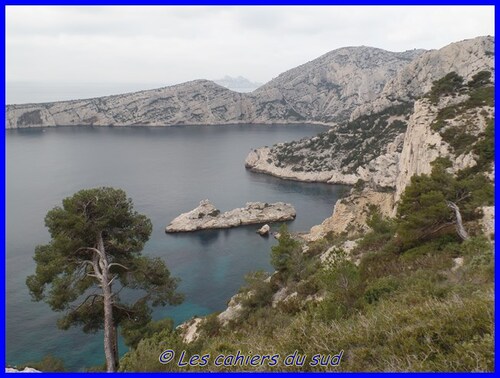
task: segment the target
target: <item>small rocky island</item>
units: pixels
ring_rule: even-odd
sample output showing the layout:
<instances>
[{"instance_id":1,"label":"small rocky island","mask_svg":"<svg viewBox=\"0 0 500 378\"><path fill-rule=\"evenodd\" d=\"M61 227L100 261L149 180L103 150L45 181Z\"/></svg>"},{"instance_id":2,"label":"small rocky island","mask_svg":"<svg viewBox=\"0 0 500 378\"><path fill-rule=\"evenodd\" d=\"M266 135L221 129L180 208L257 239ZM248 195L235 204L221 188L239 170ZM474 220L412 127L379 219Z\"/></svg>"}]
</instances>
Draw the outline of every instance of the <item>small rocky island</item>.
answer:
<instances>
[{"instance_id":1,"label":"small rocky island","mask_svg":"<svg viewBox=\"0 0 500 378\"><path fill-rule=\"evenodd\" d=\"M196 208L175 218L166 228L166 233L184 232L188 232L207 229L219 229L236 227L244 225L257 224L293 220L296 216L296 212L293 206L287 203L279 202L270 204L261 202L248 202L244 208L238 208L222 213L208 200L203 200Z\"/></svg>"}]
</instances>

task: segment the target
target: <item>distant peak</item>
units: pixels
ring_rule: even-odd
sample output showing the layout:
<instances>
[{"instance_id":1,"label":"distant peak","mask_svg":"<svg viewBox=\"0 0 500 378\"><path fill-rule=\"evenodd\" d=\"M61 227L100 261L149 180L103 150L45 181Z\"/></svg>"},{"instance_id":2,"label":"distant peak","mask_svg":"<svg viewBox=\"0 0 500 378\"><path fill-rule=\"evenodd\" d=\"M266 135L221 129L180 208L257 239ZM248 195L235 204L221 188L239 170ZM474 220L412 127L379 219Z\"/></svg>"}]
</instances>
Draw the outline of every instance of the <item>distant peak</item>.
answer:
<instances>
[{"instance_id":1,"label":"distant peak","mask_svg":"<svg viewBox=\"0 0 500 378\"><path fill-rule=\"evenodd\" d=\"M239 92L250 92L256 89L262 85L263 83L253 82L243 76L239 75L235 77L229 75L225 75L224 77L220 79L214 80L215 83L231 90Z\"/></svg>"}]
</instances>

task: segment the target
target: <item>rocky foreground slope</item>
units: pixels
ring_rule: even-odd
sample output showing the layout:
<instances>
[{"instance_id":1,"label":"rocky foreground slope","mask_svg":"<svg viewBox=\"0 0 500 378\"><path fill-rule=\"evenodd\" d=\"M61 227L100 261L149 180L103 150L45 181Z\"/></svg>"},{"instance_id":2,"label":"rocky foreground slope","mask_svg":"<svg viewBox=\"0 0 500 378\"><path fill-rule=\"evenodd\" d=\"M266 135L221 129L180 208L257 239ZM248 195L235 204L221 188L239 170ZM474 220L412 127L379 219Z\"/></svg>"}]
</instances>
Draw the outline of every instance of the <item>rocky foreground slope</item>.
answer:
<instances>
[{"instance_id":1,"label":"rocky foreground slope","mask_svg":"<svg viewBox=\"0 0 500 378\"><path fill-rule=\"evenodd\" d=\"M182 333L185 343L203 340L206 325L217 323L220 329L235 332L249 322L247 318L263 314L267 318L276 311L280 322L284 313L300 314L311 312L329 318L325 328L312 342L315 348L324 343L324 334L345 316L344 307L337 307L350 291L354 305L364 300L369 303L369 314L385 296L397 301L397 296L391 297L400 287L396 280L405 277L411 283L424 277L425 286L423 298L434 297L428 286L428 276L419 276L426 269L435 269L439 275L439 286L445 276L461 275L459 281L454 278L449 282L463 290L465 277L472 271L469 265L483 259L488 265L492 260L492 245L486 240L494 237L493 183L494 179L494 88L491 71L483 70L466 80L454 71L435 81L428 92L404 111L404 117L375 112L365 126L368 131L383 124L376 137L383 140L391 120L405 123L405 130L388 145L397 146L389 166L381 162L388 151L376 158L381 164L377 167L372 163L371 181L358 180L349 195L336 202L332 216L300 237L306 241L296 242L295 271L291 268L293 263L281 266L275 254L290 253L290 238L270 252L277 272L267 277L256 276L228 302L228 308L213 318L198 318L186 324ZM349 157L350 148L343 147L348 140L336 145L336 139L329 140L331 131L313 138L252 151L247 159L247 165L262 163L262 170L281 177L311 180L320 179L331 180L332 168L328 157L339 149L344 159ZM449 197L464 211L465 227L472 233L458 244L454 229L459 220L453 220L444 193L448 191ZM412 345L420 345L423 339L420 333L416 336L414 330L421 322L421 313L413 309L414 303L405 300L394 307L390 313L402 308L419 314L413 324L405 317L404 326L412 325L405 340L415 340ZM292 322L291 333L295 349L297 333L296 321L305 320L304 330L315 317L298 315ZM376 284L368 284L364 295L360 295L356 282L363 274L376 279ZM361 345L363 357L369 342L364 338L356 342L346 341L353 347ZM323 292L312 267L316 267L327 284ZM367 317L363 316L360 321L363 331L379 328L367 324ZM339 333L335 327L332 345L337 345ZM396 333L400 332L401 324L390 322ZM491 299L482 311L492 311L493 305ZM490 335L493 328L491 322L484 322ZM411 224L410 232L405 235L405 221ZM492 356L493 342L484 349ZM421 367L408 367L405 362L401 370L413 370ZM335 296L328 297L329 287L334 287ZM413 301L416 290L412 287L408 292ZM467 249L467 254L457 256L461 248ZM436 309L439 303L434 301L428 308ZM386 345L387 339L384 333L380 345ZM436 258L426 266L423 259ZM442 316L433 314L431 324ZM456 340L462 340L463 333L461 328ZM356 361L350 369L357 369L360 359ZM363 142L354 148L362 152ZM417 272L414 278L407 278L412 271ZM310 340L309 332L300 340ZM478 293L476 280L471 287ZM354 334L351 322L348 335ZM362 173L358 167L352 176ZM283 334L281 329L273 337ZM246 337L253 338L253 330ZM346 164L351 169L357 165ZM366 368L373 369L371 362ZM489 282L483 277L481 282Z\"/></svg>"}]
</instances>

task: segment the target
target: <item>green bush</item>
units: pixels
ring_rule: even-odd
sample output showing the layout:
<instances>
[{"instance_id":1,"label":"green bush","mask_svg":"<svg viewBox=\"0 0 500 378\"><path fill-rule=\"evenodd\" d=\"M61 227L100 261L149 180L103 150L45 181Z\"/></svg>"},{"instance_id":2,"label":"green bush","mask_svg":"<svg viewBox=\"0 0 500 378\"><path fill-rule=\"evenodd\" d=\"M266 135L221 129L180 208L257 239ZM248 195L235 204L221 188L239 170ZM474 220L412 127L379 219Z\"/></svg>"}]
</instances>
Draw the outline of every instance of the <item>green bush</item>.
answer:
<instances>
[{"instance_id":1,"label":"green bush","mask_svg":"<svg viewBox=\"0 0 500 378\"><path fill-rule=\"evenodd\" d=\"M170 349L174 351L177 358L184 349L190 355L197 351L196 344L185 344L176 332L166 330L154 334L152 337L142 339L138 344L137 348L129 351L121 358L120 363L119 371L124 372L135 372L139 371L144 372L167 371L183 371L187 369L178 367L174 361L168 364L161 364L159 361L160 354L166 350Z\"/></svg>"},{"instance_id":2,"label":"green bush","mask_svg":"<svg viewBox=\"0 0 500 378\"><path fill-rule=\"evenodd\" d=\"M321 272L319 277L322 287L326 293L326 297L321 306L325 307L332 306L336 309L331 315L333 319L341 316L347 316L354 312L358 305L363 292L363 287L361 278L360 269L353 263L344 259L337 259L326 266ZM322 316L329 316L329 314L324 312Z\"/></svg>"},{"instance_id":3,"label":"green bush","mask_svg":"<svg viewBox=\"0 0 500 378\"><path fill-rule=\"evenodd\" d=\"M262 271L250 273L245 276L246 285L241 289L242 295L240 301L247 313L257 308L264 307L270 304L272 299L274 292L271 282L267 280L269 273Z\"/></svg>"},{"instance_id":4,"label":"green bush","mask_svg":"<svg viewBox=\"0 0 500 378\"><path fill-rule=\"evenodd\" d=\"M23 370L27 367L33 368L39 371L44 372L64 372L65 368L63 360L57 358L50 354L44 356L42 360L37 362L28 362L24 364L16 366L18 370Z\"/></svg>"},{"instance_id":5,"label":"green bush","mask_svg":"<svg viewBox=\"0 0 500 378\"><path fill-rule=\"evenodd\" d=\"M473 152L479 157L477 163L478 169L483 170L487 169L489 164L493 161L494 157L494 124L493 119L489 119L482 139L481 139L475 144L473 148Z\"/></svg>"},{"instance_id":6,"label":"green bush","mask_svg":"<svg viewBox=\"0 0 500 378\"><path fill-rule=\"evenodd\" d=\"M382 277L369 285L365 290L364 295L364 299L368 304L372 304L378 301L384 296L389 294L397 290L399 286L399 282L393 277Z\"/></svg>"},{"instance_id":7,"label":"green bush","mask_svg":"<svg viewBox=\"0 0 500 378\"><path fill-rule=\"evenodd\" d=\"M448 128L440 133L444 141L448 143L453 149L453 152L458 156L470 152L473 148L474 144L477 140L477 137L473 135L468 133L464 130L458 130L455 128Z\"/></svg>"},{"instance_id":8,"label":"green bush","mask_svg":"<svg viewBox=\"0 0 500 378\"><path fill-rule=\"evenodd\" d=\"M382 217L379 209L372 207L369 210L369 214L367 220L367 224L371 229L371 231L365 234L363 238L359 241L356 250L366 252L379 250L386 245L394 238L396 227L394 220Z\"/></svg>"},{"instance_id":9,"label":"green bush","mask_svg":"<svg viewBox=\"0 0 500 378\"><path fill-rule=\"evenodd\" d=\"M397 234L403 250L409 249L417 245L445 234L454 234L455 230L454 225L455 220L453 211L447 205L447 201L452 201L459 206L463 220L466 221L476 219L479 215L475 210L480 206L491 204L493 200L493 185L483 174L459 173L456 178L445 170L451 164L442 159L434 161L432 171L430 175L413 176L401 198L398 208L397 223Z\"/></svg>"},{"instance_id":10,"label":"green bush","mask_svg":"<svg viewBox=\"0 0 500 378\"><path fill-rule=\"evenodd\" d=\"M438 102L440 97L446 95L450 95L454 94L463 87L463 83L464 79L454 71L449 73L440 79L433 82L433 85L428 95L429 99L434 103Z\"/></svg>"},{"instance_id":11,"label":"green bush","mask_svg":"<svg viewBox=\"0 0 500 378\"><path fill-rule=\"evenodd\" d=\"M360 192L364 189L365 185L366 184L364 180L360 179L358 179L358 180L354 186L355 187L353 187L355 191Z\"/></svg>"},{"instance_id":12,"label":"green bush","mask_svg":"<svg viewBox=\"0 0 500 378\"><path fill-rule=\"evenodd\" d=\"M492 73L489 71L480 71L472 77L472 79L467 83L468 87L472 89L480 87L482 87L491 83L491 78L490 80Z\"/></svg>"},{"instance_id":13,"label":"green bush","mask_svg":"<svg viewBox=\"0 0 500 378\"><path fill-rule=\"evenodd\" d=\"M156 333L163 331L171 332L173 329L173 322L170 318L166 318L158 321L152 321L144 325L141 324L135 325L133 319L127 319L124 323L125 327L122 328L121 333L124 339L125 344L130 348L134 349L142 339L150 337Z\"/></svg>"},{"instance_id":14,"label":"green bush","mask_svg":"<svg viewBox=\"0 0 500 378\"><path fill-rule=\"evenodd\" d=\"M300 281L297 285L296 289L298 294L305 296L312 295L316 294L320 289L321 288L321 284L317 276L312 276L312 277Z\"/></svg>"},{"instance_id":15,"label":"green bush","mask_svg":"<svg viewBox=\"0 0 500 378\"><path fill-rule=\"evenodd\" d=\"M221 328L221 324L218 318L216 313L207 316L203 319L198 327L198 331L201 337L206 338L210 338L219 335Z\"/></svg>"}]
</instances>

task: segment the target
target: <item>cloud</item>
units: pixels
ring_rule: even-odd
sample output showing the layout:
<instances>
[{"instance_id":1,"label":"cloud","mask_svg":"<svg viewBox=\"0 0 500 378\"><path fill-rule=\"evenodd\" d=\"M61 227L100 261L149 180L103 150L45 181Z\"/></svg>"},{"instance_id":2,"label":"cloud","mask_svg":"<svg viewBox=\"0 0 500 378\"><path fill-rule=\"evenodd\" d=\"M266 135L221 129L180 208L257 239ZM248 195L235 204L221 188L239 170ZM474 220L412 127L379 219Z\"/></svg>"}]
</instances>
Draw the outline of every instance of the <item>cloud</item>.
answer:
<instances>
[{"instance_id":1,"label":"cloud","mask_svg":"<svg viewBox=\"0 0 500 378\"><path fill-rule=\"evenodd\" d=\"M367 45L397 51L415 48L438 48L457 40L494 33L494 7L442 7L332 6L296 7L232 7L109 6L65 7L47 6L8 6L6 10L7 80L74 82L151 82L168 84L201 78L215 79L227 75L235 76L242 75L254 81L266 82L280 73L317 57L333 49L350 45Z\"/></svg>"}]
</instances>

